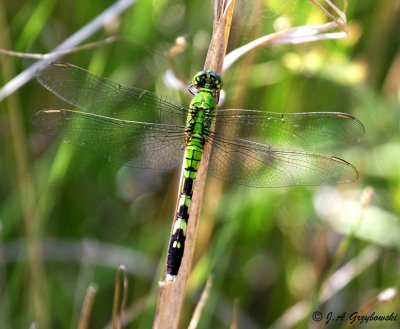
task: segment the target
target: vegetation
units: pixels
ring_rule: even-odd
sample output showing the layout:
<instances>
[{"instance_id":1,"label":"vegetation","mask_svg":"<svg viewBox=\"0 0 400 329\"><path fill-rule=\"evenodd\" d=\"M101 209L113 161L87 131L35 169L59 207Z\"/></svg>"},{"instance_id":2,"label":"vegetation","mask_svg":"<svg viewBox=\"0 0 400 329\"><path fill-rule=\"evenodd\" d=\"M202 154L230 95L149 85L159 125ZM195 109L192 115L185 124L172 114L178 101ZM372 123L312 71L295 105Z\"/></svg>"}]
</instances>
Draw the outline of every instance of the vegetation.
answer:
<instances>
[{"instance_id":1,"label":"vegetation","mask_svg":"<svg viewBox=\"0 0 400 329\"><path fill-rule=\"evenodd\" d=\"M197 328L229 328L232 322L240 328L305 328L325 324L330 311L335 316L360 312L388 315L400 313L398 300L387 294L383 301L374 299L382 292L399 287L400 179L398 164L400 159L399 120L399 30L400 6L395 2L349 0L347 12L349 36L345 39L258 48L232 66L224 75L226 97L223 107L258 109L280 112L341 111L355 116L365 124L366 136L360 143L326 151L355 164L360 174L359 181L349 184L326 187L291 187L275 189L260 189L227 184L211 177L207 179L193 262L180 321L182 329L187 327L209 276L213 274L213 282ZM129 282L127 308L123 314L129 319L128 328L148 328L152 326L175 206L179 171L161 173L122 167L54 139L33 128L30 117L41 108L71 108L32 80L0 103L0 328L77 328L88 287L95 293L88 328L104 328L112 317L115 279L119 264L125 264ZM62 60L77 65L121 83L157 92L188 104L191 96L165 85L163 72L171 65L163 56L179 36L187 37L187 50L172 60L187 85L195 72L202 69L211 37L213 17L213 1L137 1L137 2L85 42L100 41L112 35L122 36L117 41L64 56ZM110 6L110 1L0 0L0 48L26 53L47 53ZM237 1L228 52L258 37L289 27L326 23L329 18L309 1ZM0 78L2 87L34 61L0 54ZM399 315L397 321L371 322L369 328L397 328L400 324ZM344 327L346 323L340 320L327 323L328 328ZM311 319L314 311L322 311L323 320L318 322ZM343 0L335 4L343 9Z\"/></svg>"}]
</instances>

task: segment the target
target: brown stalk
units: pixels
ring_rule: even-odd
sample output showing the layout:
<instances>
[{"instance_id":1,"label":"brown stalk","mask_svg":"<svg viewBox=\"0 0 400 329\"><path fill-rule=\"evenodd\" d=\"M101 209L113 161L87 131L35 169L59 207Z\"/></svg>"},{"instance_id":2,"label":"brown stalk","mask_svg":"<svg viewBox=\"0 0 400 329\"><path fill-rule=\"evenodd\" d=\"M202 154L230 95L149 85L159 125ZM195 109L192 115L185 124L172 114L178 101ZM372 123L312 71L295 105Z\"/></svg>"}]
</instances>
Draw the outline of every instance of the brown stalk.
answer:
<instances>
[{"instance_id":1,"label":"brown stalk","mask_svg":"<svg viewBox=\"0 0 400 329\"><path fill-rule=\"evenodd\" d=\"M213 277L214 276L210 275L207 280L206 285L197 304L190 323L188 327L188 329L196 329L203 313L202 313L207 302L209 297L211 288L213 284Z\"/></svg>"},{"instance_id":2,"label":"brown stalk","mask_svg":"<svg viewBox=\"0 0 400 329\"><path fill-rule=\"evenodd\" d=\"M115 283L114 296L113 311L111 329L121 329L123 320L124 312L126 306L128 291L128 278L126 270L124 265L121 265L118 269ZM121 283L122 285L122 295L121 292Z\"/></svg>"},{"instance_id":3,"label":"brown stalk","mask_svg":"<svg viewBox=\"0 0 400 329\"><path fill-rule=\"evenodd\" d=\"M156 313L153 325L153 328L162 329L174 329L178 327L182 307L185 294L185 286L190 273L193 256L199 216L203 197L210 153L210 146L206 145L199 170L197 176L190 211L190 216L184 255L178 277L176 282L167 285L163 285L160 289ZM230 30L233 13L235 4L235 0L215 0L214 7L214 16L213 33L207 56L204 65L204 69L210 69L216 72L221 73ZM164 276L166 269L164 268Z\"/></svg>"},{"instance_id":4,"label":"brown stalk","mask_svg":"<svg viewBox=\"0 0 400 329\"><path fill-rule=\"evenodd\" d=\"M78 326L78 329L88 329L89 327L90 316L91 314L92 308L96 294L98 290L97 286L96 285L92 283L87 289L86 293L81 310Z\"/></svg>"}]
</instances>

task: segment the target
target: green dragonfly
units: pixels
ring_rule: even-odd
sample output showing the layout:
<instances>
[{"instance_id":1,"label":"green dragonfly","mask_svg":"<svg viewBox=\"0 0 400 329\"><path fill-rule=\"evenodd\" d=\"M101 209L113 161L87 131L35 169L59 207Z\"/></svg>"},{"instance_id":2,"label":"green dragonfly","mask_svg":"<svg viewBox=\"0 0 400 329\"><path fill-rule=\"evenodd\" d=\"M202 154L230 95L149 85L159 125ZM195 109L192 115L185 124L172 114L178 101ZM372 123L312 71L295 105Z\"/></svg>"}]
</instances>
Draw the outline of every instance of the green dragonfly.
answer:
<instances>
[{"instance_id":1,"label":"green dragonfly","mask_svg":"<svg viewBox=\"0 0 400 329\"><path fill-rule=\"evenodd\" d=\"M109 160L131 167L164 170L179 166L184 161L174 227L170 240L167 261L167 282L176 279L183 255L193 187L206 142L212 145L209 168L209 174L226 181L254 187L278 187L294 185L321 185L351 182L358 179L357 170L349 163L339 158L316 153L318 149L357 142L364 135L364 128L361 122L349 114L320 112L284 114L254 110L240 109L216 110L222 85L221 76L211 71L201 71L194 76L189 91L194 95L188 107L149 91L123 86L70 64L54 62L40 69L36 77L41 84L60 98L81 110L49 109L35 113L33 124L51 135L60 137L63 141L88 150Z\"/></svg>"}]
</instances>

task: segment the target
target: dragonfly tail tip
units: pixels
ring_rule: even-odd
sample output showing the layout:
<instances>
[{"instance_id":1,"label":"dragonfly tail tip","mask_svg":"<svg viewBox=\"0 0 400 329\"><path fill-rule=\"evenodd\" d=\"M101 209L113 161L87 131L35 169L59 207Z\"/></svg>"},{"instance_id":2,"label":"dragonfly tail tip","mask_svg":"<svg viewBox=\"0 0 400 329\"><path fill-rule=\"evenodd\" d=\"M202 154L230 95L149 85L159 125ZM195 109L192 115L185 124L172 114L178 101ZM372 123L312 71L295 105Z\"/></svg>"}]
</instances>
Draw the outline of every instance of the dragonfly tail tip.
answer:
<instances>
[{"instance_id":1,"label":"dragonfly tail tip","mask_svg":"<svg viewBox=\"0 0 400 329\"><path fill-rule=\"evenodd\" d=\"M167 274L165 280L161 281L159 281L159 287L163 287L167 286L176 281L177 276L175 275L173 275Z\"/></svg>"}]
</instances>

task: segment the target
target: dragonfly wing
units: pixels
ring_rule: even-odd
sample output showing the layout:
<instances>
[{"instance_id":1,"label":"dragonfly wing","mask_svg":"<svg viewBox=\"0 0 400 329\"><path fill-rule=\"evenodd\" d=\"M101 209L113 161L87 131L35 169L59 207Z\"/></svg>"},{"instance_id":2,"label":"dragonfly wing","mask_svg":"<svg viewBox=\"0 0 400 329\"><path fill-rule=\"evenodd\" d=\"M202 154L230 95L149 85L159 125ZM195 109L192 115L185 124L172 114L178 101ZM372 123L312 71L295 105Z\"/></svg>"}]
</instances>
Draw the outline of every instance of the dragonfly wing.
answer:
<instances>
[{"instance_id":1,"label":"dragonfly wing","mask_svg":"<svg viewBox=\"0 0 400 329\"><path fill-rule=\"evenodd\" d=\"M361 122L349 114L334 112L282 113L278 113L259 111L230 109L232 110L221 110L217 111L216 127L215 132L229 138L236 137L280 148L290 147L295 149L302 148L309 150L313 150L347 144L355 143L364 135L365 129Z\"/></svg>"},{"instance_id":2,"label":"dragonfly wing","mask_svg":"<svg viewBox=\"0 0 400 329\"><path fill-rule=\"evenodd\" d=\"M33 124L42 130L61 139L66 142L88 150L110 161L133 167L163 170L175 167L180 164L183 156L184 131L182 127L162 124L152 124L111 118L84 112L57 109L39 111L34 115Z\"/></svg>"},{"instance_id":3,"label":"dragonfly wing","mask_svg":"<svg viewBox=\"0 0 400 329\"><path fill-rule=\"evenodd\" d=\"M209 168L209 174L226 181L254 187L278 187L296 185L325 185L349 182L357 180L358 174L356 170L350 163L338 158L295 150L280 149L254 142L234 138L228 139L214 134L211 136L212 144L212 149L211 160Z\"/></svg>"},{"instance_id":4,"label":"dragonfly wing","mask_svg":"<svg viewBox=\"0 0 400 329\"><path fill-rule=\"evenodd\" d=\"M54 62L37 70L36 78L44 87L65 101L80 108L96 114L107 116L111 116L119 119L144 122L152 122L175 125L184 125L187 115L187 108L179 104L173 100L142 89L125 87L112 81L96 75L76 66L70 64Z\"/></svg>"}]
</instances>

